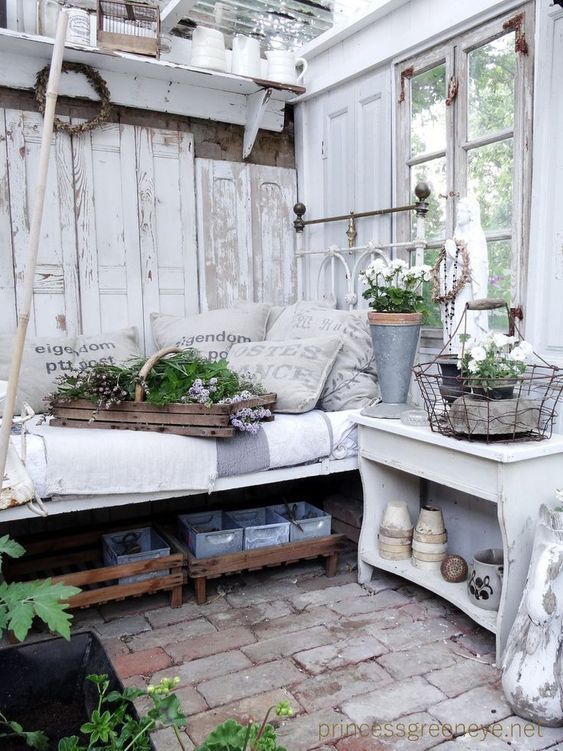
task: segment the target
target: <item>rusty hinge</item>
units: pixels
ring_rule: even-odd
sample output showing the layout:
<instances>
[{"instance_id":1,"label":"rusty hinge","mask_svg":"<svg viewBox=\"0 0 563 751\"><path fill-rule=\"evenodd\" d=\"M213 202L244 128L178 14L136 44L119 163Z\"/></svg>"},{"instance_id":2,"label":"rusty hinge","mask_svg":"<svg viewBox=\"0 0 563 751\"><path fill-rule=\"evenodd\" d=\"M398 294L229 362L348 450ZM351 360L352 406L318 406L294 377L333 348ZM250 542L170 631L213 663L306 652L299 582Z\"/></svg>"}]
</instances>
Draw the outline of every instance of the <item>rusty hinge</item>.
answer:
<instances>
[{"instance_id":1,"label":"rusty hinge","mask_svg":"<svg viewBox=\"0 0 563 751\"><path fill-rule=\"evenodd\" d=\"M515 320L522 321L524 317L523 308L520 306L509 308L509 319L508 336L514 336L516 332L516 325Z\"/></svg>"},{"instance_id":2,"label":"rusty hinge","mask_svg":"<svg viewBox=\"0 0 563 751\"><path fill-rule=\"evenodd\" d=\"M400 88L400 93L399 97L398 102L401 103L405 101L405 81L412 78L414 74L414 67L410 67L405 69L401 72L400 77L401 81Z\"/></svg>"},{"instance_id":3,"label":"rusty hinge","mask_svg":"<svg viewBox=\"0 0 563 751\"><path fill-rule=\"evenodd\" d=\"M509 31L515 31L515 52L527 55L529 50L524 31L523 30L523 26L525 17L525 13L520 13L506 21L503 25L503 29Z\"/></svg>"},{"instance_id":4,"label":"rusty hinge","mask_svg":"<svg viewBox=\"0 0 563 751\"><path fill-rule=\"evenodd\" d=\"M454 101L458 94L459 86L459 82L456 76L452 75L449 80L448 85L447 95L445 100L446 106L450 106Z\"/></svg>"}]
</instances>

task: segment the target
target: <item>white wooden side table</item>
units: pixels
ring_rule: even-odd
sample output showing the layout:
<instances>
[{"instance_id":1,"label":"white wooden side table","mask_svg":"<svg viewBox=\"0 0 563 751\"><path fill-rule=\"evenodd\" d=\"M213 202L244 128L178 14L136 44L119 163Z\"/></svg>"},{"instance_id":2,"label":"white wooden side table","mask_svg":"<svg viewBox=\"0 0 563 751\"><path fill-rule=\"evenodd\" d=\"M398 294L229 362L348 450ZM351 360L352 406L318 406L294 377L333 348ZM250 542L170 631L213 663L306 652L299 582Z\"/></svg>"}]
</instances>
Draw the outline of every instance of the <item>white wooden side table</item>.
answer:
<instances>
[{"instance_id":1,"label":"white wooden side table","mask_svg":"<svg viewBox=\"0 0 563 751\"><path fill-rule=\"evenodd\" d=\"M540 441L489 444L456 440L433 432L427 427L406 426L399 421L358 416L360 467L364 496L364 512L358 551L358 578L360 583L369 583L374 567L391 572L431 590L458 607L479 624L496 634L496 656L499 663L524 590L539 507L543 503L554 504L555 490L563 486L563 434ZM386 504L392 500L406 500L414 525L418 517L421 495L420 480L427 480L441 499L435 503L442 508L449 535L449 552L461 554L471 567L474 553L488 547L502 547L504 551L504 576L499 611L487 611L474 604L467 596L467 583L452 584L445 581L439 572L417 569L409 560L393 561L381 558L377 548L377 535Z\"/></svg>"}]
</instances>

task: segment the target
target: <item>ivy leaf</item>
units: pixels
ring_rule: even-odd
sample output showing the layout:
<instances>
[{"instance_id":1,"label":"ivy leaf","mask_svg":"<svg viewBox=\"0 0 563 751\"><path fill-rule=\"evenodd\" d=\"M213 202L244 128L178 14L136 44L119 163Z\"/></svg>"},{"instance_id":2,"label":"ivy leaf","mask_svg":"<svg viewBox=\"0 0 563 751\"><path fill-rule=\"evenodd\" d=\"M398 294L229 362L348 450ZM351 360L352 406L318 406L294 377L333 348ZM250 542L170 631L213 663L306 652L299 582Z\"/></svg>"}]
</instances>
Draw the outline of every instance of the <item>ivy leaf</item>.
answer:
<instances>
[{"instance_id":1,"label":"ivy leaf","mask_svg":"<svg viewBox=\"0 0 563 751\"><path fill-rule=\"evenodd\" d=\"M58 751L80 751L79 740L77 736L72 736L70 737L62 738L58 744Z\"/></svg>"},{"instance_id":2,"label":"ivy leaf","mask_svg":"<svg viewBox=\"0 0 563 751\"><path fill-rule=\"evenodd\" d=\"M38 751L48 751L49 745L49 740L47 736L41 731L33 731L29 732L21 733L29 747L37 750Z\"/></svg>"},{"instance_id":3,"label":"ivy leaf","mask_svg":"<svg viewBox=\"0 0 563 751\"><path fill-rule=\"evenodd\" d=\"M8 627L13 632L15 636L20 642L24 640L32 625L34 614L34 608L32 603L24 601L17 604L10 610Z\"/></svg>"},{"instance_id":4,"label":"ivy leaf","mask_svg":"<svg viewBox=\"0 0 563 751\"><path fill-rule=\"evenodd\" d=\"M7 535L5 535L0 538L0 570L2 563L2 556L6 555L12 558L19 558L23 556L26 550L18 543Z\"/></svg>"}]
</instances>

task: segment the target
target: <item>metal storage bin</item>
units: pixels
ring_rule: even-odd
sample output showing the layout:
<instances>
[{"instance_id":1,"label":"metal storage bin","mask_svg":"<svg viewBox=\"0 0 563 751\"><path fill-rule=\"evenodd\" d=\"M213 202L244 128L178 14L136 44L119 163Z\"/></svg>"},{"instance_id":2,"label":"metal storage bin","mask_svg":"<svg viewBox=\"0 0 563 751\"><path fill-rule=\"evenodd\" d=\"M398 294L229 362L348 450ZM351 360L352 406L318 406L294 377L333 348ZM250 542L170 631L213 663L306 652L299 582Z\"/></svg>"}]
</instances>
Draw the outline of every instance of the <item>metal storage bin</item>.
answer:
<instances>
[{"instance_id":1,"label":"metal storage bin","mask_svg":"<svg viewBox=\"0 0 563 751\"><path fill-rule=\"evenodd\" d=\"M202 512L178 515L178 528L181 538L186 542L191 553L197 558L207 558L229 553L241 552L243 548L243 531L221 510L210 512Z\"/></svg>"},{"instance_id":2,"label":"metal storage bin","mask_svg":"<svg viewBox=\"0 0 563 751\"><path fill-rule=\"evenodd\" d=\"M235 525L244 529L244 539L243 548L247 550L284 544L289 542L289 522L271 509L266 507L239 511L227 512L228 516L232 519Z\"/></svg>"},{"instance_id":3,"label":"metal storage bin","mask_svg":"<svg viewBox=\"0 0 563 751\"><path fill-rule=\"evenodd\" d=\"M134 529L102 535L103 558L105 566L110 566L131 563L165 557L170 555L170 548L162 538L150 527ZM118 584L125 584L143 581L168 575L170 572L169 568L120 578Z\"/></svg>"},{"instance_id":4,"label":"metal storage bin","mask_svg":"<svg viewBox=\"0 0 563 751\"><path fill-rule=\"evenodd\" d=\"M327 536L331 534L331 515L326 513L322 510L307 502L298 502L288 504L291 510L295 509L294 516L302 530L295 524L290 521L290 541L295 542L307 539ZM287 507L284 503L268 507L285 519L290 519L290 515Z\"/></svg>"}]
</instances>

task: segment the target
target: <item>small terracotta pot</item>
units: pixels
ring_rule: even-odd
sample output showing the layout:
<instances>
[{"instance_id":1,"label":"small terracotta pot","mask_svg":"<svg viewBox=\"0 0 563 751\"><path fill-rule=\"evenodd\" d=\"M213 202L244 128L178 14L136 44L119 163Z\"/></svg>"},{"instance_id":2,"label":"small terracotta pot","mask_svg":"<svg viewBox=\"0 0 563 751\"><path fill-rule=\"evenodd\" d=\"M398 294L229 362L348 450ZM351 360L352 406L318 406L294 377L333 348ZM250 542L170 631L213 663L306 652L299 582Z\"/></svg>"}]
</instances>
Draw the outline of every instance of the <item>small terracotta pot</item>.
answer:
<instances>
[{"instance_id":1,"label":"small terracotta pot","mask_svg":"<svg viewBox=\"0 0 563 751\"><path fill-rule=\"evenodd\" d=\"M416 526L416 532L425 535L442 535L445 531L444 523L441 509L435 507L423 506L420 511L419 517Z\"/></svg>"},{"instance_id":2,"label":"small terracotta pot","mask_svg":"<svg viewBox=\"0 0 563 751\"><path fill-rule=\"evenodd\" d=\"M412 544L413 551L424 553L443 553L447 552L447 542L439 543L430 543L420 542L415 540Z\"/></svg>"},{"instance_id":3,"label":"small terracotta pot","mask_svg":"<svg viewBox=\"0 0 563 751\"><path fill-rule=\"evenodd\" d=\"M424 543L439 544L447 542L447 532L445 531L442 533L434 535L432 534L423 534L414 529L413 540L416 540L417 542Z\"/></svg>"},{"instance_id":4,"label":"small terracotta pot","mask_svg":"<svg viewBox=\"0 0 563 751\"><path fill-rule=\"evenodd\" d=\"M368 311L368 321L370 324L381 325L393 325L391 326L403 325L410 326L420 324L422 320L422 314L417 312L413 313L395 313L372 311Z\"/></svg>"},{"instance_id":5,"label":"small terracotta pot","mask_svg":"<svg viewBox=\"0 0 563 751\"><path fill-rule=\"evenodd\" d=\"M392 501L387 504L384 512L381 525L386 530L385 534L389 536L395 536L388 533L392 530L401 531L405 537L407 532L411 534L413 526L411 521L407 503L403 501Z\"/></svg>"}]
</instances>

